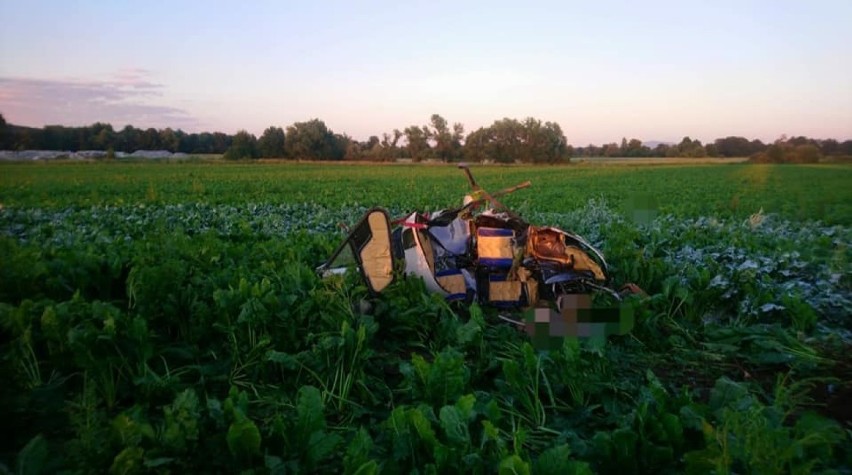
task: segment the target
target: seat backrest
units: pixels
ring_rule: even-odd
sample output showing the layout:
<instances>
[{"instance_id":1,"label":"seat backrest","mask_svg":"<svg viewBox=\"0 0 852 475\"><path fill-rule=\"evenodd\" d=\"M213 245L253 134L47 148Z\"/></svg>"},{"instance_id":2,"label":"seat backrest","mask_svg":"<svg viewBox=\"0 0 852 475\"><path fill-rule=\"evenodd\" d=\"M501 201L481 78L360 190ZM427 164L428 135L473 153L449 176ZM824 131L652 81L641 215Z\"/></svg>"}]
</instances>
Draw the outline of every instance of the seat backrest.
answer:
<instances>
[{"instance_id":1,"label":"seat backrest","mask_svg":"<svg viewBox=\"0 0 852 475\"><path fill-rule=\"evenodd\" d=\"M422 249L424 255L431 273L435 274L435 256L431 241L428 234L419 229L415 231L417 234L419 244Z\"/></svg>"},{"instance_id":2,"label":"seat backrest","mask_svg":"<svg viewBox=\"0 0 852 475\"><path fill-rule=\"evenodd\" d=\"M482 227L476 229L476 238L477 258L480 265L492 268L507 269L512 266L514 255L513 246L513 242L515 234L513 230L509 229Z\"/></svg>"}]
</instances>

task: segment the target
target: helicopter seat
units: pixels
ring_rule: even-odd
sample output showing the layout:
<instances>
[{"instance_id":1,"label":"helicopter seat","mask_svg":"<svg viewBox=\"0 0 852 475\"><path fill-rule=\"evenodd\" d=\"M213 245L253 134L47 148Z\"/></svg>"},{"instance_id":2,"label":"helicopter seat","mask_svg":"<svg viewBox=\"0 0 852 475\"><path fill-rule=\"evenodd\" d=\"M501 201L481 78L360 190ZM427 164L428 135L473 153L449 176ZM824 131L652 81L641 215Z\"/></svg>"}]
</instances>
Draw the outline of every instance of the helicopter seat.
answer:
<instances>
[{"instance_id":1,"label":"helicopter seat","mask_svg":"<svg viewBox=\"0 0 852 475\"><path fill-rule=\"evenodd\" d=\"M515 232L511 229L484 227L479 227L476 231L476 244L478 265L492 269L508 269L512 267L514 256L514 248L513 244Z\"/></svg>"}]
</instances>

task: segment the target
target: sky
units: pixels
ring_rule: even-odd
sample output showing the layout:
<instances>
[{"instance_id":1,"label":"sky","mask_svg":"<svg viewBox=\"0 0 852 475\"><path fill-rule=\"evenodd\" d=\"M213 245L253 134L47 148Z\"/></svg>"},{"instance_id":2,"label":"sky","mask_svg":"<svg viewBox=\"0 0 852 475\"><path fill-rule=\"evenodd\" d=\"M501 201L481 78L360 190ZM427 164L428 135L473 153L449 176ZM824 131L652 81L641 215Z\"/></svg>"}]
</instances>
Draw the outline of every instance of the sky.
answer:
<instances>
[{"instance_id":1,"label":"sky","mask_svg":"<svg viewBox=\"0 0 852 475\"><path fill-rule=\"evenodd\" d=\"M106 121L118 129L125 125L234 133L242 128L259 136L265 128L320 118L333 130L363 140L412 125L425 125L435 112L469 132L503 118L535 118L559 123L570 144L619 142L622 137L677 142L685 135L705 141L734 134L771 142L782 135L852 140L852 0L578 1L320 1L252 1L0 0L0 111L8 123L39 127L51 124L77 126Z\"/></svg>"}]
</instances>

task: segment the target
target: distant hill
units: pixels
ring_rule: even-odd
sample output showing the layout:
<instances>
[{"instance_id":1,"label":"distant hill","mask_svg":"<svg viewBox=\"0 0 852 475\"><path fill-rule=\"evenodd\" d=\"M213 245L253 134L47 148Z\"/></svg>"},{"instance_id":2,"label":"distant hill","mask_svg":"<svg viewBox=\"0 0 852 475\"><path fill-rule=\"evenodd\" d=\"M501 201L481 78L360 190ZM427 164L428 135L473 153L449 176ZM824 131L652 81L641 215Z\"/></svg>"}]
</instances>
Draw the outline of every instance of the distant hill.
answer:
<instances>
[{"instance_id":1,"label":"distant hill","mask_svg":"<svg viewBox=\"0 0 852 475\"><path fill-rule=\"evenodd\" d=\"M665 145L670 146L675 144L674 142L662 141L653 140L649 141L643 141L643 145L648 147L651 149L653 149L659 145Z\"/></svg>"}]
</instances>

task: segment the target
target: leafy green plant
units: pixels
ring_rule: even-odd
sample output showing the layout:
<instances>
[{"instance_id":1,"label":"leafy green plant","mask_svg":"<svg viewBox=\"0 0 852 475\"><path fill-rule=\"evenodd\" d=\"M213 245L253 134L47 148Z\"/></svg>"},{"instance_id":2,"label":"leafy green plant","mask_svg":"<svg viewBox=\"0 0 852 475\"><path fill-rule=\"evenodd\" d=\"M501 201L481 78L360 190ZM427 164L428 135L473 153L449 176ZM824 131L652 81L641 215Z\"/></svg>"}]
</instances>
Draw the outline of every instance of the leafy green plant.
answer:
<instances>
[{"instance_id":1,"label":"leafy green plant","mask_svg":"<svg viewBox=\"0 0 852 475\"><path fill-rule=\"evenodd\" d=\"M430 403L435 407L439 407L460 397L466 390L469 377L468 371L465 366L463 356L457 351L449 349L433 355L434 359L430 362L420 355L412 354L410 363L403 363L401 371L406 377L407 382L415 399L421 399Z\"/></svg>"},{"instance_id":2,"label":"leafy green plant","mask_svg":"<svg viewBox=\"0 0 852 475\"><path fill-rule=\"evenodd\" d=\"M716 424L704 422L703 429L708 446L700 451L690 452L686 457L687 467L691 470L701 470L712 469L719 472L745 471L749 473L809 473L819 468L833 456L833 448L847 437L837 423L810 412L804 413L791 425L785 424L784 409L774 405L765 405L759 401L741 384L722 378L715 385L710 397L710 407L714 412Z\"/></svg>"},{"instance_id":3,"label":"leafy green plant","mask_svg":"<svg viewBox=\"0 0 852 475\"><path fill-rule=\"evenodd\" d=\"M427 291L421 279L403 278L373 297L353 274L337 281L321 281L313 268L334 249L342 235L338 222L352 223L369 207L386 204L392 214L454 206L459 193L456 171L441 167L362 167L302 164L263 166L190 164L146 164L2 166L0 185L0 415L5 429L0 445L0 470L34 473L244 472L249 473L584 473L593 472L796 473L847 471L852 464L850 433L842 429L850 376L845 357L850 348L852 297L848 268L852 238L848 169L819 167L761 168L775 186L756 189L742 179L754 170L748 166L527 168L486 166L477 176L490 189L532 179L536 191L508 196L505 202L537 225L554 225L578 232L604 251L616 282L636 281L650 296L631 300L638 318L633 332L601 342L570 340L548 352L536 352L526 336L485 306L450 304ZM637 188L654 190L660 208L655 219L638 224L624 213L625 196Z\"/></svg>"}]
</instances>

